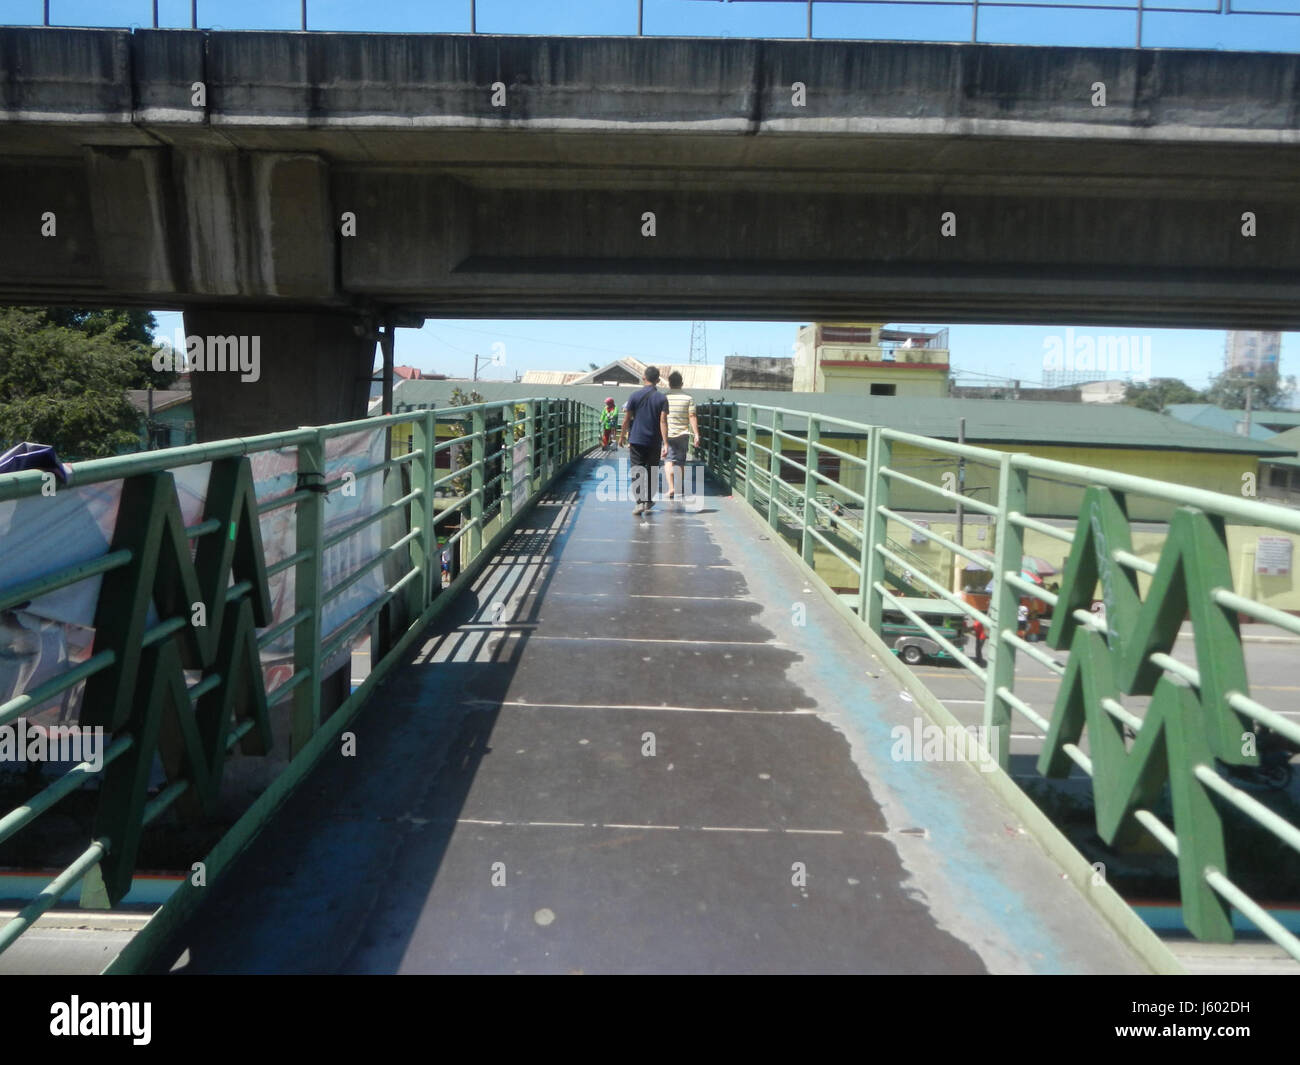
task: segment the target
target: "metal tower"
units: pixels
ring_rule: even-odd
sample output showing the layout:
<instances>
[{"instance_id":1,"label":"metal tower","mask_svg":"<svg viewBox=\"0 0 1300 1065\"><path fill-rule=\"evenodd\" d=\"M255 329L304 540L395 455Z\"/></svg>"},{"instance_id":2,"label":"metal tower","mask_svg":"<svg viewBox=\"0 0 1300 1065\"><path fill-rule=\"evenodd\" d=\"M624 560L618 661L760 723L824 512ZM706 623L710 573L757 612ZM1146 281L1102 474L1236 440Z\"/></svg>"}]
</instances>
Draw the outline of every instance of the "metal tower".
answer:
<instances>
[{"instance_id":1,"label":"metal tower","mask_svg":"<svg viewBox=\"0 0 1300 1065\"><path fill-rule=\"evenodd\" d=\"M694 321L692 325L689 360L689 364L708 364L706 333L706 323L702 321Z\"/></svg>"}]
</instances>

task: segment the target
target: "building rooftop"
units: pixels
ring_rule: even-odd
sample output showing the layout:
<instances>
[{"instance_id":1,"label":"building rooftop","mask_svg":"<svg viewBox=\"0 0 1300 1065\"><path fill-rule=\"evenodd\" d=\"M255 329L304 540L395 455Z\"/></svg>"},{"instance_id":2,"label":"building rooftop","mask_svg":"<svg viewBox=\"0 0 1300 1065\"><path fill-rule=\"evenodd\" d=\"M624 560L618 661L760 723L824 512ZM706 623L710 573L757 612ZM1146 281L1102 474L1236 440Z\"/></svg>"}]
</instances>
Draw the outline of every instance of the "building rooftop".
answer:
<instances>
[{"instance_id":1,"label":"building rooftop","mask_svg":"<svg viewBox=\"0 0 1300 1065\"><path fill-rule=\"evenodd\" d=\"M583 372L577 371L529 370L524 372L521 383L526 384L568 384L584 376Z\"/></svg>"},{"instance_id":2,"label":"building rooftop","mask_svg":"<svg viewBox=\"0 0 1300 1065\"><path fill-rule=\"evenodd\" d=\"M639 385L648 363L629 357L623 357L588 372L526 370L520 383L527 384L635 387ZM685 389L706 388L721 388L724 375L724 366L720 364L672 364L660 363L661 383L665 385L670 372L681 372Z\"/></svg>"},{"instance_id":3,"label":"building rooftop","mask_svg":"<svg viewBox=\"0 0 1300 1065\"><path fill-rule=\"evenodd\" d=\"M1245 410L1233 410L1206 403L1188 404L1174 404L1166 408L1166 414L1181 421L1240 436L1240 428L1244 427ZM1275 435L1275 430L1268 428L1266 414L1277 414L1286 412L1273 412L1257 411L1252 413L1250 437L1257 440L1265 440ZM1291 424L1300 424L1300 420Z\"/></svg>"},{"instance_id":4,"label":"building rooftop","mask_svg":"<svg viewBox=\"0 0 1300 1065\"><path fill-rule=\"evenodd\" d=\"M156 413L192 400L192 392L188 390L157 390L152 390L153 402L152 412ZM150 389L133 389L127 391L128 401L140 412L145 413L149 412L149 401Z\"/></svg>"},{"instance_id":5,"label":"building rooftop","mask_svg":"<svg viewBox=\"0 0 1300 1065\"><path fill-rule=\"evenodd\" d=\"M966 418L966 442L998 446L1035 444L1106 448L1155 449L1256 454L1267 458L1295 456L1295 451L1263 441L1221 432L1129 406L1042 402L913 397L875 397L827 393L687 388L700 403L712 400L779 407L795 411L813 411L831 416L949 440L956 440L959 419ZM487 401L547 396L595 404L597 390L585 385L541 385L528 383L411 381L398 384L394 396L395 409L446 406L454 387L478 391ZM787 431L802 432L806 421L795 415L786 419ZM858 435L848 430L840 435Z\"/></svg>"}]
</instances>

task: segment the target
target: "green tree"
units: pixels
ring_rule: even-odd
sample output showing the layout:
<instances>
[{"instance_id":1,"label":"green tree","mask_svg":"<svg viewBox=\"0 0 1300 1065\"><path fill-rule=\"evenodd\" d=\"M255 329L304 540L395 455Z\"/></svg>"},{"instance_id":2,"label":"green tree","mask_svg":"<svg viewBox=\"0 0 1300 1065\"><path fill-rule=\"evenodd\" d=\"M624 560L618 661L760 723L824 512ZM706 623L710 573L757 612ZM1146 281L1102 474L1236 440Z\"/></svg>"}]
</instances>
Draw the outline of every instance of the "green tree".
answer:
<instances>
[{"instance_id":1,"label":"green tree","mask_svg":"<svg viewBox=\"0 0 1300 1065\"><path fill-rule=\"evenodd\" d=\"M1247 390L1253 388L1252 409L1287 409L1296 386L1295 376L1280 378L1275 368L1260 372L1254 379L1226 371L1212 379L1211 386L1206 394L1207 401L1225 409L1240 410L1245 409Z\"/></svg>"},{"instance_id":2,"label":"green tree","mask_svg":"<svg viewBox=\"0 0 1300 1065\"><path fill-rule=\"evenodd\" d=\"M1169 405L1188 403L1206 402L1205 394L1192 388L1182 381L1174 378L1157 378L1146 382L1130 382L1126 385L1123 403L1162 414Z\"/></svg>"},{"instance_id":3,"label":"green tree","mask_svg":"<svg viewBox=\"0 0 1300 1065\"><path fill-rule=\"evenodd\" d=\"M116 320L95 331L54 323L44 308L0 308L0 434L6 447L25 440L53 445L63 461L109 456L138 441L139 414L126 399L126 392L139 377L138 349L119 338L126 324Z\"/></svg>"},{"instance_id":4,"label":"green tree","mask_svg":"<svg viewBox=\"0 0 1300 1065\"><path fill-rule=\"evenodd\" d=\"M457 386L452 392L447 405L455 407L485 403L484 397L475 390L467 394ZM451 450L455 457L455 465L457 469L465 469L472 462L471 449L462 444L452 446ZM452 485L458 494L463 495L469 490L467 477L462 476L452 479ZM467 435L464 422L455 422L451 424L451 435L459 437Z\"/></svg>"},{"instance_id":5,"label":"green tree","mask_svg":"<svg viewBox=\"0 0 1300 1065\"><path fill-rule=\"evenodd\" d=\"M138 389L150 388L163 389L174 383L178 375L173 371L155 370L153 366L154 336L158 324L152 312L135 309L95 309L58 307L45 310L46 318L53 324L78 330L89 336L100 336L117 326L116 339L132 352L137 369L129 388Z\"/></svg>"}]
</instances>

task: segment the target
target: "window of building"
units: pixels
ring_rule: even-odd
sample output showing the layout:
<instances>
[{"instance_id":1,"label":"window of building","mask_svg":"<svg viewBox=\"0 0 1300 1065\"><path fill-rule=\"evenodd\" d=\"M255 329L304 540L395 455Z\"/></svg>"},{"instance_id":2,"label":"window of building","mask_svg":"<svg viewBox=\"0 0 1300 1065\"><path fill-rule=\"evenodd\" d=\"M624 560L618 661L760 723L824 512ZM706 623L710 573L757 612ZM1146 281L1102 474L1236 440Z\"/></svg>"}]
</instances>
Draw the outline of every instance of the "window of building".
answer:
<instances>
[{"instance_id":1,"label":"window of building","mask_svg":"<svg viewBox=\"0 0 1300 1065\"><path fill-rule=\"evenodd\" d=\"M1269 483L1271 487L1284 488L1288 487L1288 475L1289 471L1284 467L1272 466L1269 470Z\"/></svg>"},{"instance_id":2,"label":"window of building","mask_svg":"<svg viewBox=\"0 0 1300 1065\"><path fill-rule=\"evenodd\" d=\"M874 396L895 396L897 385L892 383L872 383L870 387L870 394Z\"/></svg>"}]
</instances>

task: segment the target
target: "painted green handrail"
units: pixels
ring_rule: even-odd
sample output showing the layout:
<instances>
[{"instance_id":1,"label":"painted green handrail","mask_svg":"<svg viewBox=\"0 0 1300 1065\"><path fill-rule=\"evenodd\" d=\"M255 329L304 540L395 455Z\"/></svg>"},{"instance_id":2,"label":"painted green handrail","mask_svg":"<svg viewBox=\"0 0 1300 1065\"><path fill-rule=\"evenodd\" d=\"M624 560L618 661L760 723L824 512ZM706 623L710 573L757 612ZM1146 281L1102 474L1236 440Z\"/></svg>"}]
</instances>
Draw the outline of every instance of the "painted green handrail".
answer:
<instances>
[{"instance_id":1,"label":"painted green handrail","mask_svg":"<svg viewBox=\"0 0 1300 1065\"><path fill-rule=\"evenodd\" d=\"M760 405L714 402L700 407L702 438L710 467L778 530L790 535L816 578L814 543L829 545L815 527L813 502L818 454L828 454L858 465L863 459L835 445L835 437L866 438L865 510L860 531L846 515L829 514L833 526L862 548L856 563L841 550L833 552L858 579L857 614L879 633L886 608L901 613L942 644L984 688L984 720L996 742L993 753L1004 770L1009 765L1012 713L1018 713L1046 735L1037 768L1046 776L1060 777L1076 764L1092 778L1098 834L1111 845L1141 824L1177 858L1185 924L1197 937L1210 941L1232 941L1231 905L1298 960L1300 942L1227 876L1230 837L1211 794L1292 848L1300 851L1300 830L1223 777L1214 765L1258 766L1251 742L1262 725L1299 744L1300 725L1251 697L1237 614L1300 633L1300 620L1234 591L1225 528L1227 520L1300 534L1300 510L1092 467L975 447L804 411ZM906 561L888 536L889 522L897 522L955 557L976 558L973 552L900 513L890 500L896 484L929 494L940 511L959 502L994 522L994 587L987 614L942 587L932 572L913 571L928 592L989 629L990 664L979 668L885 584L886 567L895 571ZM978 501L893 467L894 445L903 444L949 459L974 461L997 472L997 502ZM1169 503L1171 513L1162 553L1154 565L1134 555L1127 504L1132 497ZM1073 532L1029 515L1030 476L1078 485L1082 498ZM1020 576L1026 529L1071 545L1056 594ZM1062 678L1055 706L1044 713L1015 691L1017 654L1028 656ZM1054 608L1046 646L1068 654L1065 665L1016 633L1017 606L1024 595L1039 597ZM1185 617L1192 620L1196 666L1179 662L1170 655ZM1173 802L1172 829L1149 809L1168 782ZM804 490L777 479L781 465L805 473ZM1123 708L1124 696L1151 698L1144 718ZM782 455L785 441L806 444L806 463ZM1088 610L1100 585L1105 621ZM1139 595L1138 573L1151 581L1145 597ZM801 434L789 431L792 418L807 426ZM1078 747L1086 731L1092 755Z\"/></svg>"},{"instance_id":2,"label":"painted green handrail","mask_svg":"<svg viewBox=\"0 0 1300 1065\"><path fill-rule=\"evenodd\" d=\"M15 809L0 813L0 841L31 830L42 814L98 776L99 804L86 849L0 931L0 953L18 939L38 917L81 882L83 905L114 905L128 893L143 829L170 807L187 819L215 809L226 752L238 744L245 754L267 754L271 746L270 709L287 703L291 722L291 767L302 760L328 709L334 729L354 712L445 601L464 586L486 559L485 535L497 544L568 463L599 441L597 409L572 401L538 397L400 414L74 464L71 486L120 481L122 495L112 541L105 555L34 578L20 574L0 590L0 603L5 609L96 576L103 580L95 612L95 652L89 659L0 705L0 725L85 681L80 725L104 729L106 754L101 768L78 764ZM328 537L324 536L324 495L349 479L325 480L325 448L330 439L404 424L412 426L412 450L359 470L354 478L407 475L408 485L371 515ZM333 652L344 650L386 611L390 624L371 632L371 673L338 707L324 706L324 666ZM398 517L404 526L376 555L325 586L323 552L377 522ZM397 559L407 570L361 611L328 634L321 629L324 607L376 568ZM248 455L293 448L298 487L283 497L256 499ZM172 470L211 462L203 520L189 530L182 523ZM290 505L295 509L296 550L269 567L262 548L259 516ZM259 649L292 633L293 678L267 693ZM457 517L462 528L453 538L463 570L445 590L441 585L437 528ZM0 476L0 501L40 497L49 480L39 470ZM296 597L285 620L272 624L268 579L292 570ZM433 504L435 488L463 476L470 484L455 506L438 513ZM437 474L435 455L459 444L469 463L446 478ZM155 753L166 767L167 783L156 797L147 793ZM469 426L464 435L438 443L439 427ZM146 631L145 618L152 601L160 620ZM517 440L528 441L518 471L514 460ZM200 603L207 624L193 623ZM187 683L186 670L199 670L198 680Z\"/></svg>"}]
</instances>

